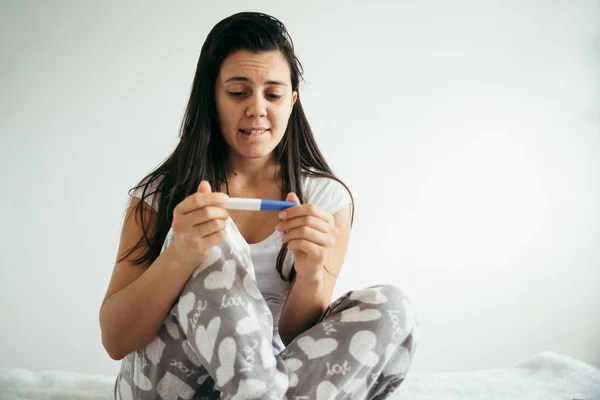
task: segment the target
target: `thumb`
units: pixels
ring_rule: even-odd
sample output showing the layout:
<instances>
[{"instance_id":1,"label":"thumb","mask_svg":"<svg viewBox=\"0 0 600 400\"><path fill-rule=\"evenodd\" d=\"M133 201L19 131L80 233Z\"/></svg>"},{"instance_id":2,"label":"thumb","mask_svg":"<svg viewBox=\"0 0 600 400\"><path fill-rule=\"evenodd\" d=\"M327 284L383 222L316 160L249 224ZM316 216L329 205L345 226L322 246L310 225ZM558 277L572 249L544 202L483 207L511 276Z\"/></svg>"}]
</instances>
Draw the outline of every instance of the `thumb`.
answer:
<instances>
[{"instance_id":1,"label":"thumb","mask_svg":"<svg viewBox=\"0 0 600 400\"><path fill-rule=\"evenodd\" d=\"M295 202L299 204L300 204L300 201L298 197L295 193L292 192L288 194L286 198L286 201Z\"/></svg>"},{"instance_id":2,"label":"thumb","mask_svg":"<svg viewBox=\"0 0 600 400\"><path fill-rule=\"evenodd\" d=\"M209 193L211 192L211 188L209 182L202 180L198 187L198 192L203 193Z\"/></svg>"}]
</instances>

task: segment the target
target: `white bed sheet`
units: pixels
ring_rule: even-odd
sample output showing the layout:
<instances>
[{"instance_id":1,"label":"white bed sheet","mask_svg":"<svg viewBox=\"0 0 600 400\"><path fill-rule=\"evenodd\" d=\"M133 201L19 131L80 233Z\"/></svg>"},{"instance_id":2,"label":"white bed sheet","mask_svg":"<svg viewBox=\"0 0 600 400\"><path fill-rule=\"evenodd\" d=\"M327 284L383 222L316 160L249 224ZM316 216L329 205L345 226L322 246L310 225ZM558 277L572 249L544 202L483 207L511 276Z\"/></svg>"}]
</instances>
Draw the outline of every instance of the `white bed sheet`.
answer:
<instances>
[{"instance_id":1,"label":"white bed sheet","mask_svg":"<svg viewBox=\"0 0 600 400\"><path fill-rule=\"evenodd\" d=\"M389 398L396 400L568 400L576 399L587 400L600 400L600 370L573 358L550 352L536 355L512 367L507 368L455 373L411 373L398 391ZM60 371L48 371L34 372L21 369L0 369L0 400L111 400L115 377Z\"/></svg>"}]
</instances>

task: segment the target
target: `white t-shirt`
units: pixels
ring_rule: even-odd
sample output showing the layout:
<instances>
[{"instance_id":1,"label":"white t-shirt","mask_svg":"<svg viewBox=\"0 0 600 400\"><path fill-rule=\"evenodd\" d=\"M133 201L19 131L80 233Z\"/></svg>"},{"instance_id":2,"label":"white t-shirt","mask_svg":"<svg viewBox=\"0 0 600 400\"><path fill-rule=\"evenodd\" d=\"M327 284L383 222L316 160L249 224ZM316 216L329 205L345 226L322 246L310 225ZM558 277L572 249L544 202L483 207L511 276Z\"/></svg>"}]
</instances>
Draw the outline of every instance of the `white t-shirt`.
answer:
<instances>
[{"instance_id":1,"label":"white t-shirt","mask_svg":"<svg viewBox=\"0 0 600 400\"><path fill-rule=\"evenodd\" d=\"M258 288L267 302L273 316L274 326L273 350L275 355L283 350L284 346L278 334L278 322L289 287L290 282L282 280L276 269L276 261L282 245L281 239L282 232L274 231L271 235L261 242L248 245ZM302 179L302 186L305 202L313 204L330 214L334 214L352 201L350 195L343 185L332 179L305 175ZM293 255L288 251L282 269L284 276L288 277L293 263ZM238 239L244 240L233 221L228 219L228 227L237 233ZM157 211L158 203L153 197L149 196L144 201ZM131 192L131 197L141 198L143 186Z\"/></svg>"}]
</instances>

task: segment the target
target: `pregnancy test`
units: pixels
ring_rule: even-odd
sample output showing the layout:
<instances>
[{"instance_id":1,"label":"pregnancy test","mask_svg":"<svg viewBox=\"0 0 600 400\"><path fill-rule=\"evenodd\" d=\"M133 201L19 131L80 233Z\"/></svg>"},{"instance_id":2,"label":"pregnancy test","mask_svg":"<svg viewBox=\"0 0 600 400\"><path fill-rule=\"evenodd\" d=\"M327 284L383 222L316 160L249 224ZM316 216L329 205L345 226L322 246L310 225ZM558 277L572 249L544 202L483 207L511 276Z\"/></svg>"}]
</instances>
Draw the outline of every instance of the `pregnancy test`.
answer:
<instances>
[{"instance_id":1,"label":"pregnancy test","mask_svg":"<svg viewBox=\"0 0 600 400\"><path fill-rule=\"evenodd\" d=\"M292 207L299 205L298 203L294 202L270 200L246 198L229 198L227 202L225 203L224 208L234 210L241 210L264 211L280 211Z\"/></svg>"}]
</instances>

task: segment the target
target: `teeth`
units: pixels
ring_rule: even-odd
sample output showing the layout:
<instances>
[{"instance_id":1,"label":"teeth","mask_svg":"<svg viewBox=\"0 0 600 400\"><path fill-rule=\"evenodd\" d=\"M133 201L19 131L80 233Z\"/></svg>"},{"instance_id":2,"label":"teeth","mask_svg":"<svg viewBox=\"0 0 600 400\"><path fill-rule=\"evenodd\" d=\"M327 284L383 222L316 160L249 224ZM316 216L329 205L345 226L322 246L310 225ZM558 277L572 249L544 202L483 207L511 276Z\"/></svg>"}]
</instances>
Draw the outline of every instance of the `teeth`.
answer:
<instances>
[{"instance_id":1,"label":"teeth","mask_svg":"<svg viewBox=\"0 0 600 400\"><path fill-rule=\"evenodd\" d=\"M257 134L262 133L266 131L265 129L260 129L262 130L242 130L244 133L249 134Z\"/></svg>"}]
</instances>

